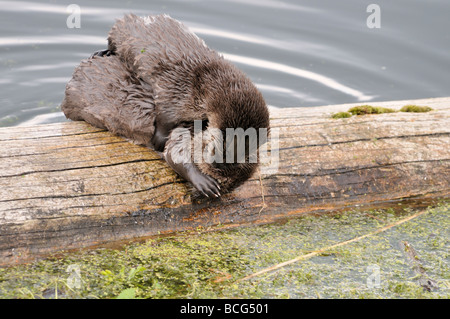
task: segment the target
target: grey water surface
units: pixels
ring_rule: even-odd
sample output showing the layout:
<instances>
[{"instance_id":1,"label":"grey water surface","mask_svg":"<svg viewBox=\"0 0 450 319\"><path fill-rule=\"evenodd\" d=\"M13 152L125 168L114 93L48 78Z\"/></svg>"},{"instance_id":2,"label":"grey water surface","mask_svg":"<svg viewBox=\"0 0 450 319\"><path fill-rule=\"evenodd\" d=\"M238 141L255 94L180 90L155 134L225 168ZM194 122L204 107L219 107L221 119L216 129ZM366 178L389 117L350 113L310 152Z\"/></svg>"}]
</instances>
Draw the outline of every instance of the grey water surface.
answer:
<instances>
[{"instance_id":1,"label":"grey water surface","mask_svg":"<svg viewBox=\"0 0 450 319\"><path fill-rule=\"evenodd\" d=\"M249 0L238 1L206 0L96 1L76 0L54 1L0 1L0 126L14 126L66 121L59 107L64 95L65 86L79 62L95 51L106 48L108 32L115 20L130 12L140 15L165 13L185 23L211 47L217 50L247 73L261 90L269 105L280 107L296 107L346 103L450 96L450 1L446 0L305 0L301 1ZM70 28L66 22L72 13L68 8L71 3L80 6L80 28ZM380 10L379 28L370 28L367 21L374 22L376 12L367 10L370 4L377 4Z\"/></svg>"}]
</instances>

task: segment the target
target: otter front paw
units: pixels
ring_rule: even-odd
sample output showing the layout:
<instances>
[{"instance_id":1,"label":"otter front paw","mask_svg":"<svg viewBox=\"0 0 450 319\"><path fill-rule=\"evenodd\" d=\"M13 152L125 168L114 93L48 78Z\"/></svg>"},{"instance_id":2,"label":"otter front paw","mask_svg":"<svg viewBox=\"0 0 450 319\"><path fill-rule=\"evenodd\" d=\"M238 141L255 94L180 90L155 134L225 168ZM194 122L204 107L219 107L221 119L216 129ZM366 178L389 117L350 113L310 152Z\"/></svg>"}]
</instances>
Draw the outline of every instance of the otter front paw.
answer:
<instances>
[{"instance_id":1,"label":"otter front paw","mask_svg":"<svg viewBox=\"0 0 450 319\"><path fill-rule=\"evenodd\" d=\"M218 197L221 196L220 191L219 193L220 187L216 180L213 178L200 172L198 172L198 174L193 175L190 180L191 182L198 191L207 197L212 196Z\"/></svg>"}]
</instances>

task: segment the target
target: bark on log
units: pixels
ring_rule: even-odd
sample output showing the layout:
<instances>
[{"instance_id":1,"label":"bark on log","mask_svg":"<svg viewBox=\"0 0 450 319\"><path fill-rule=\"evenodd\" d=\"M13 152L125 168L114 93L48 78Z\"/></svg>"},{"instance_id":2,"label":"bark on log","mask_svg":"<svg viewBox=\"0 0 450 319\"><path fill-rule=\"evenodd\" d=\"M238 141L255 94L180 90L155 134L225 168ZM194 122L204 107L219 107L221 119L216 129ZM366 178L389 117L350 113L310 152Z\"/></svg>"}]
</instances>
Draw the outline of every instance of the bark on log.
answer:
<instances>
[{"instance_id":1,"label":"bark on log","mask_svg":"<svg viewBox=\"0 0 450 319\"><path fill-rule=\"evenodd\" d=\"M8 265L32 260L60 250L74 249L139 238L148 236L222 224L230 226L246 223L262 223L297 214L340 209L360 204L377 203L408 198L421 198L450 197L450 97L424 100L375 103L371 105L399 108L406 104L428 105L435 110L428 113L393 113L352 117L347 119L330 119L331 112L346 111L352 104L309 108L271 109L271 127L279 130L280 163L278 171L270 175L256 175L232 193L215 200L192 202L185 183L152 151L82 122L72 122L26 127L0 128L0 266Z\"/></svg>"}]
</instances>

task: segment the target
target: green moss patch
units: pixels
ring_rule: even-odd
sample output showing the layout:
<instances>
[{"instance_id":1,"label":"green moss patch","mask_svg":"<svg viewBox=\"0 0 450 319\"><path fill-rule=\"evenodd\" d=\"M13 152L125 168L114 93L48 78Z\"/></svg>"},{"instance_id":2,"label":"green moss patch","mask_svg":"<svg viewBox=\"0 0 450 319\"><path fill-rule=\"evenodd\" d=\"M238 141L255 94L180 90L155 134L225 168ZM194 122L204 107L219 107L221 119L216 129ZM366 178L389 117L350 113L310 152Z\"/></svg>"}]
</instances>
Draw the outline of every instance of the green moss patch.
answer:
<instances>
[{"instance_id":1,"label":"green moss patch","mask_svg":"<svg viewBox=\"0 0 450 319\"><path fill-rule=\"evenodd\" d=\"M339 112L334 114L333 113L332 118L336 119L341 118L348 118L352 116L352 114L348 112Z\"/></svg>"},{"instance_id":2,"label":"green moss patch","mask_svg":"<svg viewBox=\"0 0 450 319\"><path fill-rule=\"evenodd\" d=\"M405 105L399 110L402 112L414 112L418 113L423 112L428 112L433 110L433 109L427 106L409 105Z\"/></svg>"},{"instance_id":3,"label":"green moss patch","mask_svg":"<svg viewBox=\"0 0 450 319\"><path fill-rule=\"evenodd\" d=\"M449 253L450 204L445 202L429 209L426 213L385 231L342 246L327 250L314 256L248 280L239 280L263 269L320 249L364 235L412 215L416 212L408 208L368 210L350 210L345 212L316 215L305 215L273 224L243 227L212 232L187 232L174 236L155 238L144 242L127 245L120 249L98 249L68 254L59 258L50 258L26 265L0 269L0 298L346 298L450 298L450 290L448 284L450 277ZM405 257L401 244L402 240L408 242L415 250L428 276L437 283L438 289L426 292L421 286L412 266Z\"/></svg>"},{"instance_id":4,"label":"green moss patch","mask_svg":"<svg viewBox=\"0 0 450 319\"><path fill-rule=\"evenodd\" d=\"M390 108L380 107L376 107L369 105L361 105L350 108L347 112L342 112L334 113L331 117L335 119L344 118L348 118L354 115L380 114L387 113L393 113L398 111ZM400 110L400 112L415 112L415 113L432 111L433 109L427 106L409 105L404 105Z\"/></svg>"},{"instance_id":5,"label":"green moss patch","mask_svg":"<svg viewBox=\"0 0 450 319\"><path fill-rule=\"evenodd\" d=\"M349 112L354 115L376 114L389 113L397 112L395 110L388 108L380 107L376 107L369 105L362 105L360 106L356 106L349 109L348 112Z\"/></svg>"}]
</instances>

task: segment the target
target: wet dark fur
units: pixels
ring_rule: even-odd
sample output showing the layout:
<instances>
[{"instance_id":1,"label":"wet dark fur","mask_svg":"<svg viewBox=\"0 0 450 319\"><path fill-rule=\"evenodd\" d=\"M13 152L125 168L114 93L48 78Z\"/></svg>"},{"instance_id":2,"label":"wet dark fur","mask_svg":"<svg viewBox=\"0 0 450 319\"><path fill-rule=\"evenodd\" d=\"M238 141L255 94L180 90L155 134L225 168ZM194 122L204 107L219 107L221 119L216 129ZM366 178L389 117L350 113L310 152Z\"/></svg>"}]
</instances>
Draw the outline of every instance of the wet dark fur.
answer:
<instances>
[{"instance_id":1,"label":"wet dark fur","mask_svg":"<svg viewBox=\"0 0 450 319\"><path fill-rule=\"evenodd\" d=\"M65 98L62 104L62 108L67 117L76 120L84 120L95 126L104 128L162 152L167 162L182 176L192 182L197 189L204 194L216 195L219 183L222 193L233 189L249 178L257 167L257 163L215 164L201 163L190 166L175 165L168 156L171 150L180 147L176 128L183 127L192 128L193 120L202 120L207 124L207 128L217 128L224 132L226 128L269 128L269 113L265 102L261 94L246 75L214 51L208 48L202 41L179 22L165 15L140 18L134 15L127 15L113 26L108 37L108 54L101 54L83 62L75 71L73 78L67 85Z\"/></svg>"}]
</instances>

